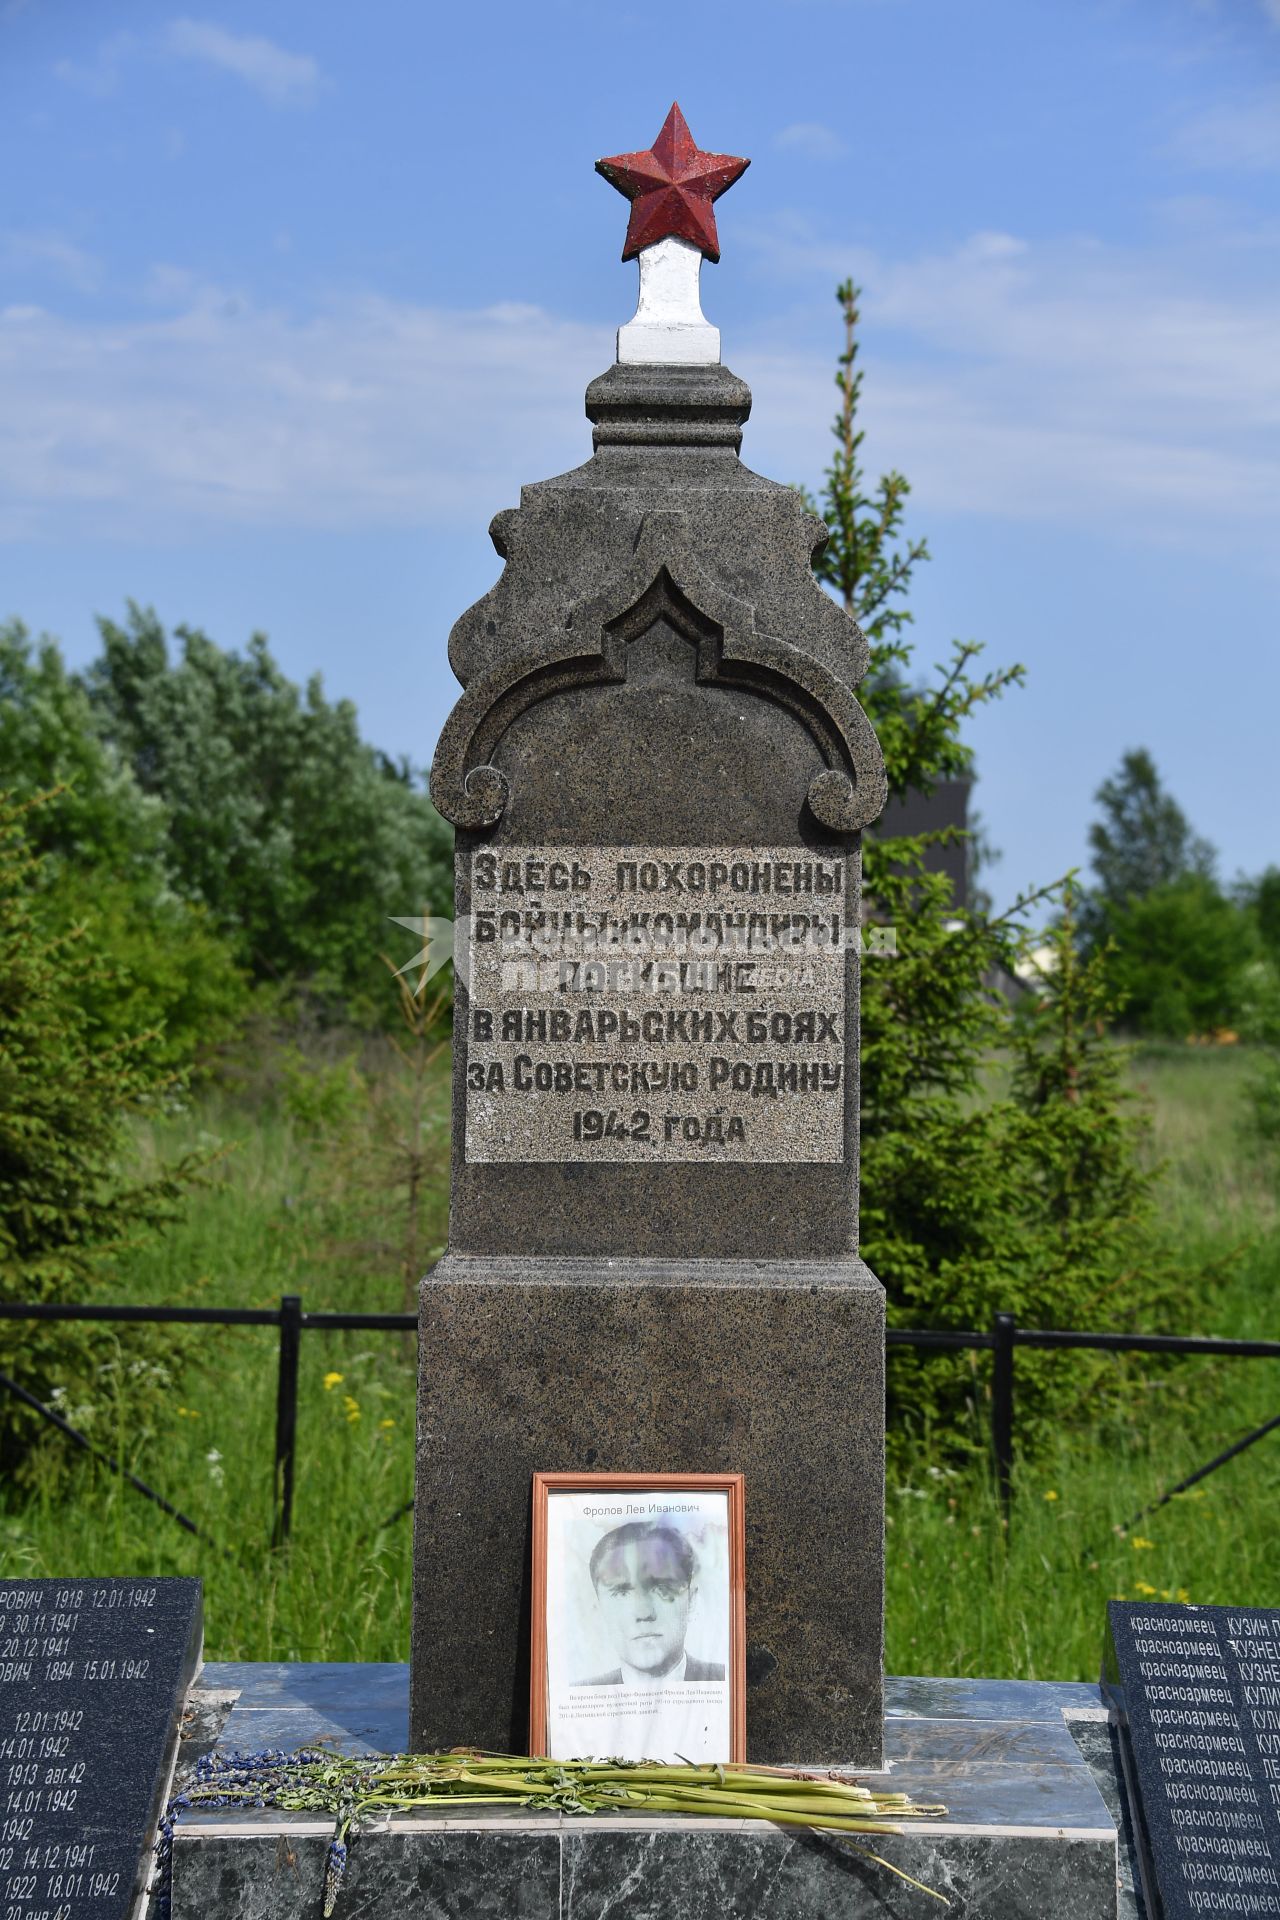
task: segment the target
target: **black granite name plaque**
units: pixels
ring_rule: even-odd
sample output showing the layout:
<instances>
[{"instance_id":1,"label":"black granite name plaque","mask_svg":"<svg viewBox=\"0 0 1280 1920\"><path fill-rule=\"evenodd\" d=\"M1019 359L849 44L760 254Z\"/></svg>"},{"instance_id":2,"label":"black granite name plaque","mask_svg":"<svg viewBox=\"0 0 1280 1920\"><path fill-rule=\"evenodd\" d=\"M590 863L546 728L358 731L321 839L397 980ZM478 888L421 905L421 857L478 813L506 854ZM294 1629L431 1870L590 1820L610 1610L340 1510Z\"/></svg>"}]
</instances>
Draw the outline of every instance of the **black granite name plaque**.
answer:
<instances>
[{"instance_id":1,"label":"black granite name plaque","mask_svg":"<svg viewBox=\"0 0 1280 1920\"><path fill-rule=\"evenodd\" d=\"M1154 1920L1177 1920L1200 1915L1280 1916L1280 1611L1111 1602L1102 1685L1119 1727L1148 1908Z\"/></svg>"},{"instance_id":2,"label":"black granite name plaque","mask_svg":"<svg viewBox=\"0 0 1280 1920\"><path fill-rule=\"evenodd\" d=\"M197 1579L45 1579L0 1583L0 1920L123 1920L145 1879L176 1742L184 1692L198 1665L202 1639L201 1586Z\"/></svg>"}]
</instances>

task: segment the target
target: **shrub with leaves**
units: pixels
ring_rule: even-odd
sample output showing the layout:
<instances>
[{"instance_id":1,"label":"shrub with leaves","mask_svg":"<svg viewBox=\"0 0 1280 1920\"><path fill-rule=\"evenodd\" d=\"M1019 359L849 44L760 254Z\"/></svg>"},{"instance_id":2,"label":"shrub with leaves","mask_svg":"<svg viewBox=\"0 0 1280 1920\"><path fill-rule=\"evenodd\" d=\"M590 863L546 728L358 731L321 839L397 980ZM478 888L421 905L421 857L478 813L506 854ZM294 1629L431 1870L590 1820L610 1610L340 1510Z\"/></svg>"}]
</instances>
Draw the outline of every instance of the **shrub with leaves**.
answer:
<instances>
[{"instance_id":1,"label":"shrub with leaves","mask_svg":"<svg viewBox=\"0 0 1280 1920\"><path fill-rule=\"evenodd\" d=\"M1251 973L1261 954L1255 924L1246 909L1222 893L1212 878L1198 872L1157 886L1123 906L1106 905L1095 917L1104 937L1093 949L1101 958L1126 1025L1141 1033L1178 1040L1241 1026L1251 995Z\"/></svg>"},{"instance_id":2,"label":"shrub with leaves","mask_svg":"<svg viewBox=\"0 0 1280 1920\"><path fill-rule=\"evenodd\" d=\"M56 644L46 639L34 647L20 622L0 626L0 767L17 798L45 797L26 819L32 849L43 856L33 874L33 914L50 937L73 924L83 929L75 973L80 1011L100 1044L109 1045L145 1027L158 1031L151 1055L176 1071L207 1065L242 1023L248 1004L248 981L227 938L217 931L205 906L184 900L175 889L167 845L167 813L161 800L143 793L130 766L102 739L86 691L67 670Z\"/></svg>"},{"instance_id":3,"label":"shrub with leaves","mask_svg":"<svg viewBox=\"0 0 1280 1920\"><path fill-rule=\"evenodd\" d=\"M1271 896L1266 876L1239 898L1225 894L1216 880L1216 853L1209 843L1194 833L1185 812L1164 786L1150 752L1133 748L1094 796L1101 813L1088 829L1095 883L1082 896L1077 928L1086 953L1100 956L1125 1025L1143 1034L1180 1039L1240 1025L1251 995L1250 973L1263 953L1262 928Z\"/></svg>"},{"instance_id":4,"label":"shrub with leaves","mask_svg":"<svg viewBox=\"0 0 1280 1920\"><path fill-rule=\"evenodd\" d=\"M425 900L447 913L452 903L451 831L432 806L407 765L389 760L361 738L353 703L326 699L318 674L301 690L282 673L262 635L254 635L245 654L222 650L196 628L177 628L182 657L172 658L167 636L155 615L131 604L125 624L100 620L103 651L86 678L101 735L131 769L140 789L164 806L166 860L178 893L202 907L254 977L328 1006L335 1017L377 1022L385 1016L380 953L389 917Z\"/></svg>"},{"instance_id":5,"label":"shrub with leaves","mask_svg":"<svg viewBox=\"0 0 1280 1920\"><path fill-rule=\"evenodd\" d=\"M170 1095L178 1084L157 1056L157 1035L145 1031L104 1045L80 1003L79 976L91 962L83 926L69 922L55 931L40 908L40 856L30 846L32 824L47 801L0 798L0 1297L8 1301L68 1301L88 1297L108 1262L173 1217L199 1164L193 1155L144 1178L128 1170L126 1116L132 1107ZM0 1320L0 1367L43 1400L56 1391L91 1405L114 1343L91 1326ZM39 1432L33 1416L0 1392L0 1465L12 1469ZM158 1344L145 1338L128 1343L130 1357L154 1362Z\"/></svg>"}]
</instances>

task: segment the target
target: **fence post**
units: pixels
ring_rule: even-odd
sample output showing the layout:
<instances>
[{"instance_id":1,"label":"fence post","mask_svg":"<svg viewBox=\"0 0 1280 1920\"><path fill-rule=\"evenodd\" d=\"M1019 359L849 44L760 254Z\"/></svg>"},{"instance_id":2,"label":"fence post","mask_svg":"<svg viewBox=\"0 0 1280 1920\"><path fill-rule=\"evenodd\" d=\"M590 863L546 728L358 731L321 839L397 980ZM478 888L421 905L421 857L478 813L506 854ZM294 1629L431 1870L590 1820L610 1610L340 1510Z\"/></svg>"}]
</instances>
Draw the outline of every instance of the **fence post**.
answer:
<instances>
[{"instance_id":1,"label":"fence post","mask_svg":"<svg viewBox=\"0 0 1280 1920\"><path fill-rule=\"evenodd\" d=\"M1013 1457L1015 1315L997 1311L993 1323L992 1448L1001 1507L1007 1525L1010 1517Z\"/></svg>"},{"instance_id":2,"label":"fence post","mask_svg":"<svg viewBox=\"0 0 1280 1920\"><path fill-rule=\"evenodd\" d=\"M302 1301L299 1295L284 1295L280 1301L278 1380L276 1423L272 1546L278 1548L287 1542L290 1533L293 1500L300 1338L302 1327Z\"/></svg>"}]
</instances>

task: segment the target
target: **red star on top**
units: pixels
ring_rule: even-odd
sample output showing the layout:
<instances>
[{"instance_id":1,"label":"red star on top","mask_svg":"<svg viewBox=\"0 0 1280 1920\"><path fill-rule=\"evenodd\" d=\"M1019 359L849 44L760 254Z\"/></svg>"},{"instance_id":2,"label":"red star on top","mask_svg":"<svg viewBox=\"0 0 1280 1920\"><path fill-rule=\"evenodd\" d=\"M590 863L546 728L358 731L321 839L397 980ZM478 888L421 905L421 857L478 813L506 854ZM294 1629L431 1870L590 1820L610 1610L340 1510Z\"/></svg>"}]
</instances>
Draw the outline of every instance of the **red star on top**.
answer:
<instances>
[{"instance_id":1,"label":"red star on top","mask_svg":"<svg viewBox=\"0 0 1280 1920\"><path fill-rule=\"evenodd\" d=\"M652 149L599 160L595 169L633 203L622 257L624 261L664 238L675 236L696 246L713 262L719 261L720 251L712 203L735 182L751 163L747 159L701 151L697 147L678 104L673 104Z\"/></svg>"}]
</instances>

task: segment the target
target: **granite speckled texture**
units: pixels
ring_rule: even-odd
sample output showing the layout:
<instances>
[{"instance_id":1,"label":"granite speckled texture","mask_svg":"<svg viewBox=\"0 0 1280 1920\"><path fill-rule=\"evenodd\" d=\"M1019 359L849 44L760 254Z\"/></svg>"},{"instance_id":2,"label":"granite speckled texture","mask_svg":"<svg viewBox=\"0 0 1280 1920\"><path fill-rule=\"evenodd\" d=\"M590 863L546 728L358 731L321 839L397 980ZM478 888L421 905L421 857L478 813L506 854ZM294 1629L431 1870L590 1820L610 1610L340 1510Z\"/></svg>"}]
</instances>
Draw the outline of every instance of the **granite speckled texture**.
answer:
<instances>
[{"instance_id":1,"label":"granite speckled texture","mask_svg":"<svg viewBox=\"0 0 1280 1920\"><path fill-rule=\"evenodd\" d=\"M856 920L861 826L878 817L886 791L881 752L852 690L865 671L868 646L856 625L816 584L809 559L826 532L793 490L749 472L730 445L673 444L662 435L722 430L721 411L743 417L750 394L725 368L614 368L589 390L606 432L624 415L635 443L601 446L584 468L522 490L521 508L497 515L491 533L507 564L495 588L455 624L448 655L466 690L443 729L432 771L432 799L457 826L455 917L471 916L470 855L511 846L799 846L848 868L848 913ZM800 1257L857 1250L858 963L853 951L846 962L845 1161L839 1165L578 1166L469 1164L464 1154L470 1003L462 981L455 996L454 1109L450 1247L459 1252Z\"/></svg>"},{"instance_id":2,"label":"granite speckled texture","mask_svg":"<svg viewBox=\"0 0 1280 1920\"><path fill-rule=\"evenodd\" d=\"M472 1017L472 1076L488 1085L467 1088L465 1162L604 1163L633 1168L725 1162L763 1165L845 1163L848 1096L843 1081L848 1050L844 932L846 862L823 867L831 892L794 915L795 898L772 893L774 876L787 885L813 865L806 848L706 847L691 864L682 848L631 846L623 863L616 848L507 848L518 871L540 883L525 890L530 910L551 909L555 928L527 947L495 936L511 897L501 889L504 865L493 853L472 862L472 901L494 937L473 942L466 985ZM707 961L674 924L675 913L653 911L655 885L671 875L682 888L688 873L706 888L707 876L768 879L771 895L740 896L729 906L755 908L755 944L745 941ZM628 927L638 907L647 922L636 945L600 953L599 922ZM589 919L580 900L565 904L566 878L575 870L587 884ZM753 1065L765 1054L769 1094L754 1085ZM686 1073L699 1082L692 1094L672 1087ZM585 1085L569 1094L570 1078L581 1067ZM637 900L636 881L648 882L649 895ZM548 876L560 881L558 893L541 886ZM563 922L584 918L583 933ZM815 918L823 937L809 941Z\"/></svg>"},{"instance_id":3,"label":"granite speckled texture","mask_svg":"<svg viewBox=\"0 0 1280 1920\"><path fill-rule=\"evenodd\" d=\"M523 1920L685 1920L914 1920L934 1904L840 1842L745 1821L570 1818L481 1809L389 1821L355 1840L335 1920L457 1920L511 1915ZM1116 1831L1104 1800L1123 1803L1103 1727L1078 1721L1101 1712L1097 1688L1037 1683L889 1679L886 1683L886 1759L893 1786L949 1807L947 1819L911 1834L875 1837L873 1850L948 1896L960 1920L1139 1920L1131 1890L1117 1880ZM175 1848L173 1920L206 1920L210 1913L234 1913L246 1920L292 1920L317 1913L329 1826L309 1816L227 1812L181 1821ZM360 1668L291 1669L211 1666L201 1678L223 1698L230 1681L241 1689L218 1746L237 1747L258 1714L269 1715L280 1744L301 1745L321 1735L340 1751L366 1751L371 1710ZM393 1718L396 1687L404 1716L405 1669L370 1669L381 1710Z\"/></svg>"},{"instance_id":4,"label":"granite speckled texture","mask_svg":"<svg viewBox=\"0 0 1280 1920\"><path fill-rule=\"evenodd\" d=\"M529 1558L528 1486L534 1470L741 1471L746 1477L748 1753L762 1762L878 1764L880 1755L883 1559L883 1294L860 1262L558 1262L475 1259L449 1253L422 1292L417 1484L418 1572L433 1570L415 1602L413 1739L425 1748L463 1741L524 1751L527 1728L527 1624L515 1612Z\"/></svg>"},{"instance_id":5,"label":"granite speckled texture","mask_svg":"<svg viewBox=\"0 0 1280 1920\"><path fill-rule=\"evenodd\" d=\"M151 1854L180 1738L185 1695L200 1662L203 1614L201 1582L194 1578L43 1578L0 1581L0 1908L5 1920L131 1920L148 1877Z\"/></svg>"},{"instance_id":6,"label":"granite speckled texture","mask_svg":"<svg viewBox=\"0 0 1280 1920\"><path fill-rule=\"evenodd\" d=\"M528 1510L534 1470L740 1471L746 1474L750 1752L760 1760L877 1763L880 1754L883 1582L883 1292L857 1257L858 951L845 953L838 1150L825 1138L821 1158L700 1163L468 1159L468 1064L482 1064L463 968L455 988L453 1159L448 1253L422 1287L411 1726L415 1745L469 1738L522 1748L527 1742ZM881 749L853 692L868 663L866 638L815 582L810 561L826 530L792 489L755 475L737 457L750 391L724 367L613 367L587 391L596 452L581 468L525 489L490 529L506 567L493 589L455 624L449 658L464 691L444 728L432 768L432 799L457 828L455 915L470 918L472 856L512 849L787 849L843 867L845 927L859 924L860 830L879 815L886 791Z\"/></svg>"},{"instance_id":7,"label":"granite speckled texture","mask_svg":"<svg viewBox=\"0 0 1280 1920\"><path fill-rule=\"evenodd\" d=\"M1204 1912L1280 1916L1280 1689L1280 1609L1111 1599L1108 1604L1102 1685L1122 1760L1142 1889L1149 1905L1165 1920L1190 1920Z\"/></svg>"}]
</instances>

